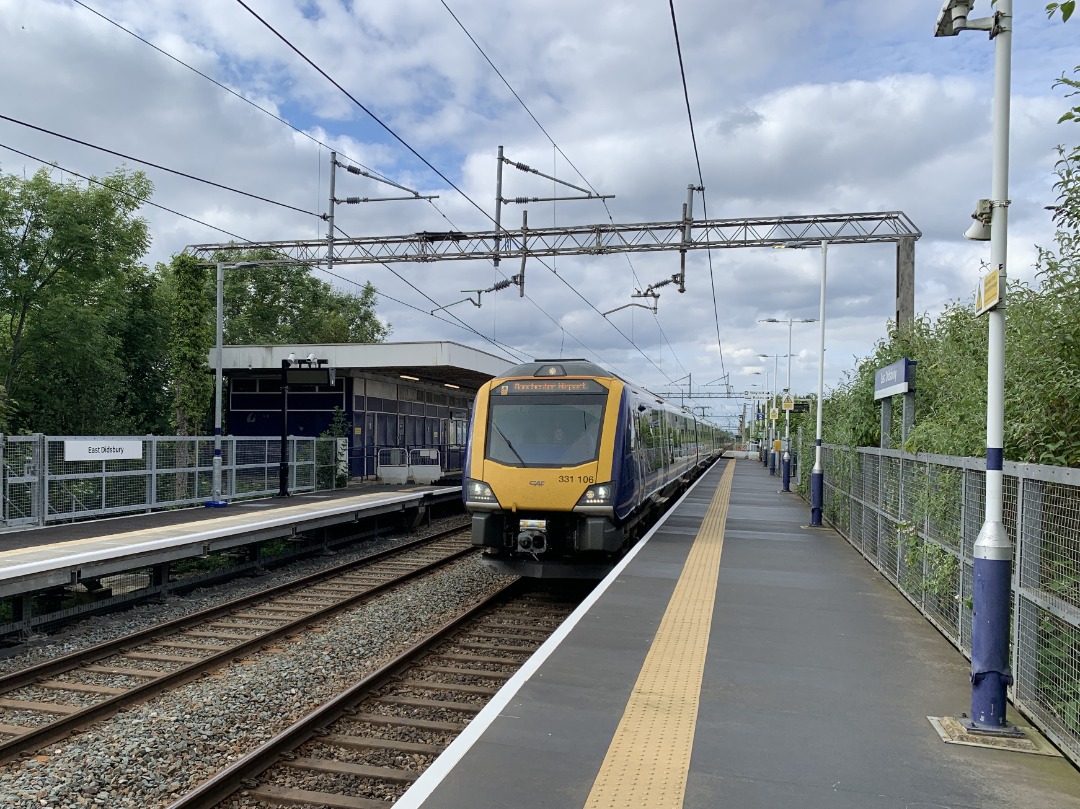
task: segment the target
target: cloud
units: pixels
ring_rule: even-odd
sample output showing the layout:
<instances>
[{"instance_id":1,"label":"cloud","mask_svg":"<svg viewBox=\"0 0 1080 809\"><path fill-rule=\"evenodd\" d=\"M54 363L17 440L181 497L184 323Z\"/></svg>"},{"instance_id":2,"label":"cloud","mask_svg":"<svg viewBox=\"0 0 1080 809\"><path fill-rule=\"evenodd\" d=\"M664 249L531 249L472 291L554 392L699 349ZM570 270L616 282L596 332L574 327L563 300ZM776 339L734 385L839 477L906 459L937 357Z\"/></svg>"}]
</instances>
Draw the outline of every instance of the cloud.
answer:
<instances>
[{"instance_id":1,"label":"cloud","mask_svg":"<svg viewBox=\"0 0 1080 809\"><path fill-rule=\"evenodd\" d=\"M276 205L127 161L153 178L156 202L197 221L146 208L154 241L147 263L162 261L192 243L326 238L330 149L437 200L336 205L335 222L351 235L394 235L429 230L489 230L493 225L497 146L510 158L615 199L528 205L529 226L676 221L701 166L710 218L887 210L904 210L924 233L916 248L916 310L934 315L950 300L970 297L989 248L961 239L977 198L989 195L994 51L982 37L932 38L934 11L918 3L873 4L836 0L724 7L700 0L677 3L679 37L698 149L694 154L669 9L626 1L524 0L496 8L476 0L447 2L543 127L542 132L442 5L414 0L371 4L266 0L255 7L264 19L466 194L462 196L240 5L211 0L95 0L92 8L301 129L300 134L77 5L57 0L0 0L1 69L12 78L0 88L3 114L282 204ZM601 313L642 299L631 296L679 271L678 253L527 259L525 300L513 288L484 295L482 309L461 302L432 317L426 313L520 271L520 257L506 257L498 273L484 261L384 267L337 264L326 279L341 287L370 280L383 294L379 313L393 324L395 340L451 339L496 351L491 341L510 344L523 356L581 355L609 363L626 377L659 388L691 372L696 383L728 374L738 390L764 380L756 353L786 353L786 330L758 319L818 317L820 251L740 249L687 255L687 293L663 286L655 313L636 307ZM1050 245L1054 145L1076 135L1054 123L1067 105L1051 82L1074 63L1069 27L1050 23L1037 11L1018 14L1013 70L1009 251L1011 274L1030 278L1036 244ZM835 246L828 252L826 381L831 386L882 337L894 309L895 250L891 245ZM81 173L106 174L125 160L2 121L0 143ZM817 325L793 329L792 387L811 391L816 385ZM504 166L504 196L558 196L578 193ZM392 196L397 190L339 171L336 196ZM0 149L0 171L33 172L38 163ZM503 208L504 227L521 227L521 205Z\"/></svg>"}]
</instances>

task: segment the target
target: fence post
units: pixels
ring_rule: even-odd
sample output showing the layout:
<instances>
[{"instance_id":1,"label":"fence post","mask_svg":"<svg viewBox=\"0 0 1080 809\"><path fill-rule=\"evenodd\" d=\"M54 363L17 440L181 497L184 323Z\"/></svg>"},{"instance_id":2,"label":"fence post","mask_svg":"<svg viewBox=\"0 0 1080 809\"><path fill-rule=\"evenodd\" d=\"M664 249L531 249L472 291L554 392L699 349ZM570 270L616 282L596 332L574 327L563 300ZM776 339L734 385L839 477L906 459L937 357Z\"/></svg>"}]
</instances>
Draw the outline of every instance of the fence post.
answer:
<instances>
[{"instance_id":1,"label":"fence post","mask_svg":"<svg viewBox=\"0 0 1080 809\"><path fill-rule=\"evenodd\" d=\"M35 505L38 511L38 525L43 526L47 523L49 497L48 496L48 470L47 441L44 434L35 433L35 448L34 453L36 457L37 496Z\"/></svg>"}]
</instances>

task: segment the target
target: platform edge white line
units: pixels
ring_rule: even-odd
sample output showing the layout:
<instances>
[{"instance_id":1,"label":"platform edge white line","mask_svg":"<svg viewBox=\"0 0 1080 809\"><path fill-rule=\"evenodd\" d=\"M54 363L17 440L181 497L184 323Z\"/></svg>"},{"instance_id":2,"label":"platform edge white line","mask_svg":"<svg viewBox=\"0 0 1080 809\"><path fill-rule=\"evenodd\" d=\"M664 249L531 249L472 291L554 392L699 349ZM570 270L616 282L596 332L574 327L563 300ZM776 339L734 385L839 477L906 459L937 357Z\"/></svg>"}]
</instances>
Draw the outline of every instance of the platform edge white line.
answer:
<instances>
[{"instance_id":1,"label":"platform edge white line","mask_svg":"<svg viewBox=\"0 0 1080 809\"><path fill-rule=\"evenodd\" d=\"M394 804L394 809L418 809L491 725L510 701L562 642L570 632L618 577L665 522L693 492L715 465L726 459L720 458L706 470L586 598L545 642L507 682L449 746Z\"/></svg>"}]
</instances>

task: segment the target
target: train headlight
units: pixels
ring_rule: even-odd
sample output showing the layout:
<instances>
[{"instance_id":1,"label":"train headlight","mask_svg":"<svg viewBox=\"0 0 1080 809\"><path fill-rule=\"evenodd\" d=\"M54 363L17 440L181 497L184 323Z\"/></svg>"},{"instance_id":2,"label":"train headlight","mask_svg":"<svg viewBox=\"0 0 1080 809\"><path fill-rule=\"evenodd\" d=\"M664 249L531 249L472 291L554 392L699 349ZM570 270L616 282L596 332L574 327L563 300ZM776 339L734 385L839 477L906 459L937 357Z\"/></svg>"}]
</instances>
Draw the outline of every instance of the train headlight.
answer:
<instances>
[{"instance_id":1,"label":"train headlight","mask_svg":"<svg viewBox=\"0 0 1080 809\"><path fill-rule=\"evenodd\" d=\"M577 506L593 506L610 507L612 504L612 500L614 491L612 483L603 483L589 486L578 501Z\"/></svg>"},{"instance_id":2,"label":"train headlight","mask_svg":"<svg viewBox=\"0 0 1080 809\"><path fill-rule=\"evenodd\" d=\"M490 486L485 482L469 478L465 482L465 490L466 494L465 499L466 504L498 505L498 502Z\"/></svg>"}]
</instances>

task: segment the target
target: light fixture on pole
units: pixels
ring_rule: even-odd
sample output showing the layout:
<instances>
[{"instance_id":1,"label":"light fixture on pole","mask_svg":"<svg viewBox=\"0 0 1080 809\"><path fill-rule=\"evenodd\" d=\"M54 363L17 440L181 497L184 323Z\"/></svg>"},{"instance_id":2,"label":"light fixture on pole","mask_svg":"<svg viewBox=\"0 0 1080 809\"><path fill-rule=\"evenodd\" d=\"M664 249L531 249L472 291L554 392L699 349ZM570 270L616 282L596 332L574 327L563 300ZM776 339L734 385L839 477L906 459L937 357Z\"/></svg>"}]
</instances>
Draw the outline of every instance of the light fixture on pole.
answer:
<instances>
[{"instance_id":1,"label":"light fixture on pole","mask_svg":"<svg viewBox=\"0 0 1080 809\"><path fill-rule=\"evenodd\" d=\"M791 462L790 441L790 410L786 402L791 395L791 387L792 327L794 322L807 323L817 322L816 319L800 319L788 318L786 321L789 327L789 336L787 358L787 378L785 392L785 434L783 444L782 475L783 484L782 491L790 493ZM759 319L759 323L784 323L784 320L775 318Z\"/></svg>"},{"instance_id":2,"label":"light fixture on pole","mask_svg":"<svg viewBox=\"0 0 1080 809\"><path fill-rule=\"evenodd\" d=\"M992 210L991 200L981 199L977 203L976 210L972 215L973 223L963 234L965 238L975 241L990 241L992 232L991 228Z\"/></svg>"},{"instance_id":3,"label":"light fixture on pole","mask_svg":"<svg viewBox=\"0 0 1080 809\"><path fill-rule=\"evenodd\" d=\"M988 311L987 436L984 521L974 545L973 560L971 671L971 719L963 721L969 731L999 735L1023 735L1006 723L1007 687L1013 682L1009 664L1012 544L1004 527L1003 480L1005 312L1001 305L1006 287L1008 177L1011 68L1011 46L1013 23L1012 0L996 0L991 17L972 20L967 19L975 0L946 0L938 17L935 36L954 36L961 30L988 31L995 44L991 195L989 206L991 265L998 274L999 302ZM978 225L984 225L985 207L981 204L975 215ZM980 233L983 228L974 226L968 232Z\"/></svg>"},{"instance_id":4,"label":"light fixture on pole","mask_svg":"<svg viewBox=\"0 0 1080 809\"><path fill-rule=\"evenodd\" d=\"M203 503L207 507L224 507L228 505L222 494L222 415L223 359L223 284L224 270L260 266L255 262L240 262L232 263L216 262L216 331L214 367L215 375L215 393L214 452L212 474L212 489L211 498Z\"/></svg>"}]
</instances>

